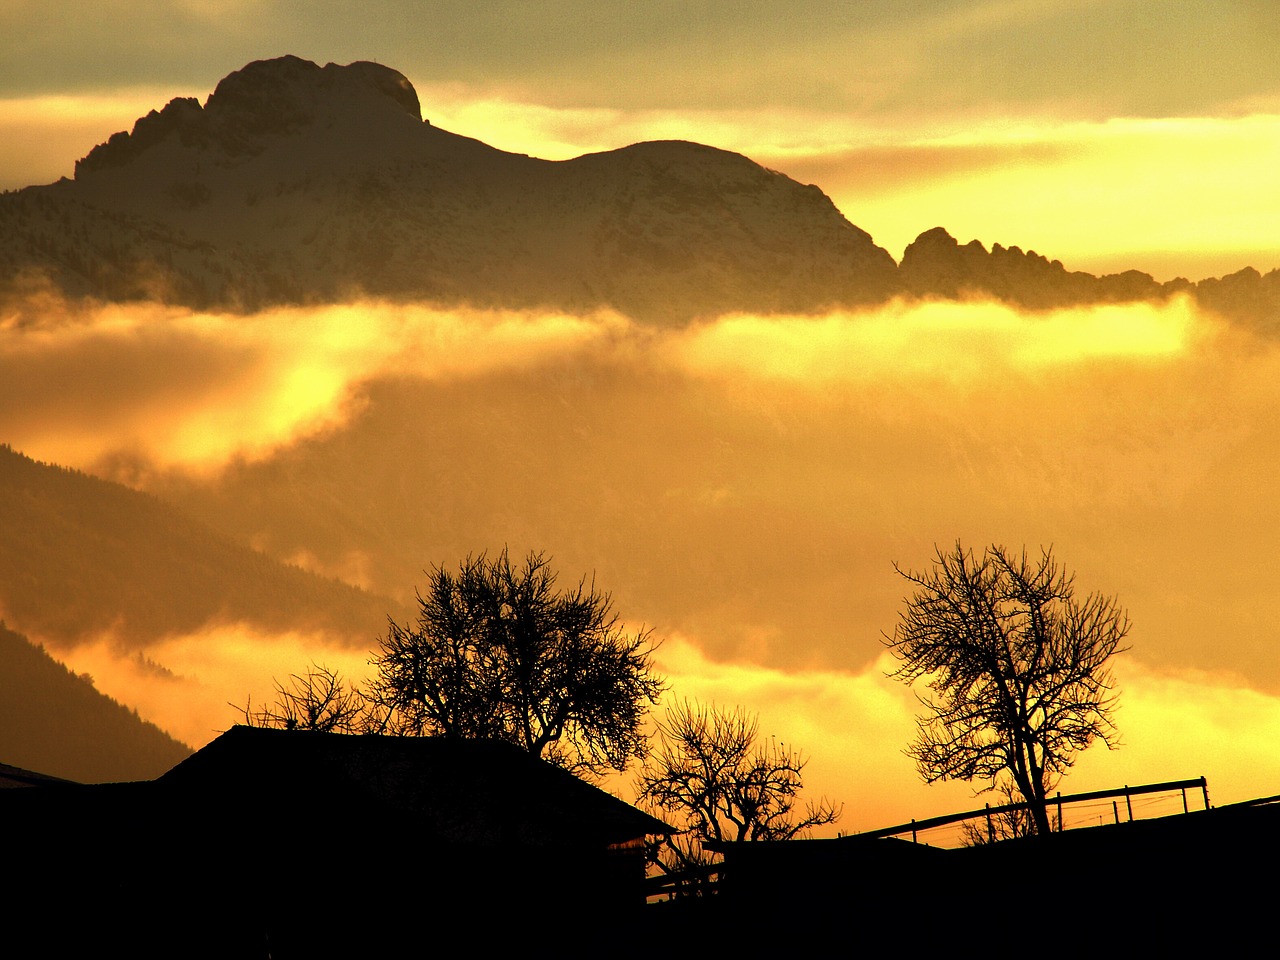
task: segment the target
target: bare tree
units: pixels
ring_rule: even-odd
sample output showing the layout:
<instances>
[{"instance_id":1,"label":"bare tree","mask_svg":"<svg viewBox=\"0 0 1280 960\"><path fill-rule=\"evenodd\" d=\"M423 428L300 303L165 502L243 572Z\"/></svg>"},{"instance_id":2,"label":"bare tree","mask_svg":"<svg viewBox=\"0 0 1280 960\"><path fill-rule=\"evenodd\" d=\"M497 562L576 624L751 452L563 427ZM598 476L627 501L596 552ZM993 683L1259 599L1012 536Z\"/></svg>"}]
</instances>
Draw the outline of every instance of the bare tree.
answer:
<instances>
[{"instance_id":1,"label":"bare tree","mask_svg":"<svg viewBox=\"0 0 1280 960\"><path fill-rule=\"evenodd\" d=\"M1036 832L1048 833L1047 796L1053 782L1072 766L1076 754L1098 739L1111 747L1117 742L1112 718L1116 704L1111 663L1129 629L1128 617L1112 598L1095 594L1076 600L1072 581L1045 548L1037 560L991 545L980 559L957 543L952 551L937 550L933 569L925 574L896 570L916 588L887 644L903 664L890 675L909 684L922 681L931 693L918 697L927 712L919 721L919 734L908 750L925 782L954 779L986 782L985 790L994 788L1000 775L1007 774L1026 803Z\"/></svg>"},{"instance_id":2,"label":"bare tree","mask_svg":"<svg viewBox=\"0 0 1280 960\"><path fill-rule=\"evenodd\" d=\"M583 580L573 589L559 593L548 559L534 552L519 566L512 565L505 550L497 558L467 557L456 574L439 567L431 572L427 593L420 594L417 624L402 626L392 621L374 661L378 671L374 696L391 714L390 722L397 731L454 737L503 739L576 772L595 774L610 768L621 771L632 758L644 757L647 740L642 720L665 686L650 662L654 646L647 631L626 633L612 609L610 597Z\"/></svg>"},{"instance_id":3,"label":"bare tree","mask_svg":"<svg viewBox=\"0 0 1280 960\"><path fill-rule=\"evenodd\" d=\"M385 714L365 691L344 681L339 673L325 666L314 664L304 673L290 675L288 683L275 681L276 698L274 702L255 711L250 702L242 709L246 725L294 730L352 733L381 732Z\"/></svg>"},{"instance_id":4,"label":"bare tree","mask_svg":"<svg viewBox=\"0 0 1280 960\"><path fill-rule=\"evenodd\" d=\"M644 763L636 781L637 800L673 825L683 827L683 833L652 842L650 858L664 874L680 875L712 863L716 857L702 845L714 841L783 840L805 835L813 828L836 822L842 810L824 800L798 807L806 760L798 750L776 741L758 742L758 718L740 708L721 710L685 701L681 706L669 708L657 728L657 744Z\"/></svg>"}]
</instances>

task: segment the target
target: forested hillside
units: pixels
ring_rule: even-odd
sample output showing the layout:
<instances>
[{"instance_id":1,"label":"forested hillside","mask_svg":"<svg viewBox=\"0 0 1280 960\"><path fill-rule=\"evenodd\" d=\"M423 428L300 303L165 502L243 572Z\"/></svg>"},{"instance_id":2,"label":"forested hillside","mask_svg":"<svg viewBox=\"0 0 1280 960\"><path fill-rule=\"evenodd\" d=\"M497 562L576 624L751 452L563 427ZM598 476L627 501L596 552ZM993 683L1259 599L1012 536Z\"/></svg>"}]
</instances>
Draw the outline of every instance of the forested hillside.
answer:
<instances>
[{"instance_id":1,"label":"forested hillside","mask_svg":"<svg viewBox=\"0 0 1280 960\"><path fill-rule=\"evenodd\" d=\"M392 602L346 584L282 564L222 536L146 494L75 471L38 463L0 444L0 612L11 626L42 639L70 643L110 631L115 641L132 649L169 635L193 632L212 623L243 621L274 630L314 630L361 643L376 635L396 608Z\"/></svg>"},{"instance_id":2,"label":"forested hillside","mask_svg":"<svg viewBox=\"0 0 1280 960\"><path fill-rule=\"evenodd\" d=\"M95 690L91 678L75 675L46 652L0 621L0 763L82 782L105 782L154 778L184 759L192 751L134 712Z\"/></svg>"}]
</instances>

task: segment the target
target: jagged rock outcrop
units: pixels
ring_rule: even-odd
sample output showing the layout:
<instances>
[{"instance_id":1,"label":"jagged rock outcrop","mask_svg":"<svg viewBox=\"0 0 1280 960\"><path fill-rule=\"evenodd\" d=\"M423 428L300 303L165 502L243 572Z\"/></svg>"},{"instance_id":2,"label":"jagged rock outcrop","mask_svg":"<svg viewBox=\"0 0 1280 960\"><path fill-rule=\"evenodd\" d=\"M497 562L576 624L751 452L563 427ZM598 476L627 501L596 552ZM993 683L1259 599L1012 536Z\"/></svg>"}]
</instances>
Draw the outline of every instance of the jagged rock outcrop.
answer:
<instances>
[{"instance_id":1,"label":"jagged rock outcrop","mask_svg":"<svg viewBox=\"0 0 1280 960\"><path fill-rule=\"evenodd\" d=\"M152 111L137 121L131 133L117 133L76 163L76 179L114 167L124 167L150 149L172 138L186 148L196 148L229 158L255 156L272 140L293 134L331 114L355 110L379 112L394 104L416 123L422 119L417 93L404 75L380 64L359 62L342 67L331 63L323 67L296 57L288 56L272 60L255 62L221 80L203 108L195 98L175 98L160 111Z\"/></svg>"},{"instance_id":2,"label":"jagged rock outcrop","mask_svg":"<svg viewBox=\"0 0 1280 960\"><path fill-rule=\"evenodd\" d=\"M1209 278L1194 283L1182 277L1163 283L1136 269L1102 276L1066 270L1061 262L1015 246L993 244L989 252L978 239L962 245L943 228L937 227L925 232L906 248L900 267L901 284L908 295L925 298L990 298L1034 310L1089 304L1165 300L1177 294L1189 294L1202 307L1269 336L1280 332L1280 269L1263 275L1251 267L1221 278Z\"/></svg>"},{"instance_id":3,"label":"jagged rock outcrop","mask_svg":"<svg viewBox=\"0 0 1280 960\"><path fill-rule=\"evenodd\" d=\"M1204 306L1223 316L1271 334L1280 333L1280 269L1274 269L1263 275L1250 266L1224 277L1204 279L1194 285L1196 298Z\"/></svg>"},{"instance_id":4,"label":"jagged rock outcrop","mask_svg":"<svg viewBox=\"0 0 1280 960\"><path fill-rule=\"evenodd\" d=\"M1099 277L1087 273L1067 271L1063 264L1031 251L1024 252L1017 246L1005 247L996 242L989 251L976 239L962 246L941 226L922 233L904 252L900 270L904 288L914 296L949 298L974 297L994 298L1034 310L1085 303L1164 299L1179 287L1160 284L1149 275L1135 270Z\"/></svg>"}]
</instances>

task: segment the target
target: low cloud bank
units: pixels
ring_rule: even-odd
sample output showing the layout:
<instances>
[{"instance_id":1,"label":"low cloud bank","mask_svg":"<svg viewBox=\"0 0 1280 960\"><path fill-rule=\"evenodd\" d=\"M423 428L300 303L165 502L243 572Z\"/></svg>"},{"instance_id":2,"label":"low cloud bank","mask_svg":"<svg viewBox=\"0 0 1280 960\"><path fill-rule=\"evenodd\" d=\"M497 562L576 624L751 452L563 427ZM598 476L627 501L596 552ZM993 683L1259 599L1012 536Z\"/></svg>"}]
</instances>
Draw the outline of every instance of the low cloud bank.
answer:
<instances>
[{"instance_id":1,"label":"low cloud bank","mask_svg":"<svg viewBox=\"0 0 1280 960\"><path fill-rule=\"evenodd\" d=\"M301 440L344 427L363 407L362 387L378 379L406 377L438 382L474 379L531 367L608 362L639 370L659 365L675 375L729 379L754 391L778 382L817 392L873 386L903 387L940 378L965 389L980 387L994 375L1031 376L1090 361L1176 359L1188 352L1202 324L1185 299L1162 305L1098 306L1027 317L1000 303L893 303L879 310L810 317L728 317L683 331L657 333L613 315L582 317L477 311L441 311L418 306L364 303L310 309L284 308L247 316L187 312L153 305L82 307L41 305L38 324L0 323L0 433L12 446L47 460L87 468L121 455L144 459L155 467L213 471L234 460L261 460Z\"/></svg>"},{"instance_id":2,"label":"low cloud bank","mask_svg":"<svg viewBox=\"0 0 1280 960\"><path fill-rule=\"evenodd\" d=\"M596 571L635 616L700 637L721 660L747 656L773 666L860 669L878 654L877 637L892 624L902 592L889 564L918 567L953 540L1054 547L1085 588L1120 595L1154 664L1235 670L1261 689L1280 689L1265 611L1275 591L1263 571L1279 519L1272 495L1280 436L1271 426L1280 378L1280 350L1231 330L1178 301L1021 315L997 303L895 303L878 310L811 317L730 317L677 331L656 331L619 318L461 312L373 303L235 316L113 306L0 328L0 438L30 456L92 471L136 465L117 477L189 476L165 489L220 527L278 556L403 597L427 568L484 548L546 549L575 571ZM300 489L342 506L338 512L298 501Z\"/></svg>"}]
</instances>

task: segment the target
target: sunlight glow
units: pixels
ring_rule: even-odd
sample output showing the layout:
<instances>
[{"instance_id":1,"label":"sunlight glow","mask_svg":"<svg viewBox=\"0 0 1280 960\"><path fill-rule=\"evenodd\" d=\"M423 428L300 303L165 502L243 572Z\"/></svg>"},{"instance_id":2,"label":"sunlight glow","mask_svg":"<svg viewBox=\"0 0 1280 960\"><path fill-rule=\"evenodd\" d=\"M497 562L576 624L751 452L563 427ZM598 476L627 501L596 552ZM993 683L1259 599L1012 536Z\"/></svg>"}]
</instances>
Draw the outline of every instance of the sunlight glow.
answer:
<instances>
[{"instance_id":1,"label":"sunlight glow","mask_svg":"<svg viewBox=\"0 0 1280 960\"><path fill-rule=\"evenodd\" d=\"M73 176L75 162L116 131L130 130L137 119L162 106L175 95L171 90L158 88L125 88L110 94L84 95L50 95L21 98L0 98L0 142L7 146L0 161L0 191L51 182L61 176Z\"/></svg>"},{"instance_id":2,"label":"sunlight glow","mask_svg":"<svg viewBox=\"0 0 1280 960\"><path fill-rule=\"evenodd\" d=\"M896 257L922 231L941 224L963 243L974 238L1035 250L1076 270L1113 271L1137 268L1171 280L1171 264L1190 279L1199 280L1235 259L1227 273L1251 264L1264 272L1280 265L1274 226L1280 216L1280 195L1268 188L1280 150L1280 114L1264 114L1233 118L1116 119L1101 123L980 123L966 131L868 146L818 160L776 161L780 169L800 179L828 173L820 183L850 220L868 231Z\"/></svg>"},{"instance_id":3,"label":"sunlight glow","mask_svg":"<svg viewBox=\"0 0 1280 960\"><path fill-rule=\"evenodd\" d=\"M215 625L199 633L172 637L148 649L145 654L123 653L110 636L69 648L46 645L53 655L75 672L91 674L96 690L132 707L180 741L197 749L231 726L244 721L244 706L251 703L255 709L274 702L274 680L286 681L290 674L304 672L312 662L332 668L349 681L363 681L369 673L369 651L336 645L326 636L296 633L268 634L243 624Z\"/></svg>"},{"instance_id":4,"label":"sunlight glow","mask_svg":"<svg viewBox=\"0 0 1280 960\"><path fill-rule=\"evenodd\" d=\"M1024 314L1005 304L976 302L897 302L882 310L831 314L824 317L765 318L738 315L698 327L678 342L679 361L698 373L760 376L800 384L856 383L881 378L888 369L898 376L935 376L962 382L992 376L992 366L1025 371L1103 358L1173 358L1185 351L1197 316L1188 301L1181 298L1164 305L1134 304L1097 306Z\"/></svg>"},{"instance_id":5,"label":"sunlight glow","mask_svg":"<svg viewBox=\"0 0 1280 960\"><path fill-rule=\"evenodd\" d=\"M708 660L692 637L671 639L660 649L660 661L671 682L670 698L689 698L726 707L741 705L760 715L760 732L799 746L810 760L805 772L806 794L845 802L845 815L838 828L849 833L979 807L989 798L976 795L975 784L950 782L927 785L920 783L910 760L901 752L915 735L916 701L908 688L886 676L897 664L887 652L866 672L776 671L743 662L725 663ZM1121 695L1118 717L1121 745L1112 751L1099 744L1080 754L1077 764L1061 785L1064 794L1207 776L1212 803L1222 804L1269 795L1280 785L1280 758L1273 746L1280 738L1280 698L1240 688L1230 676L1180 675L1154 670L1130 656L1121 656L1115 664Z\"/></svg>"}]
</instances>

